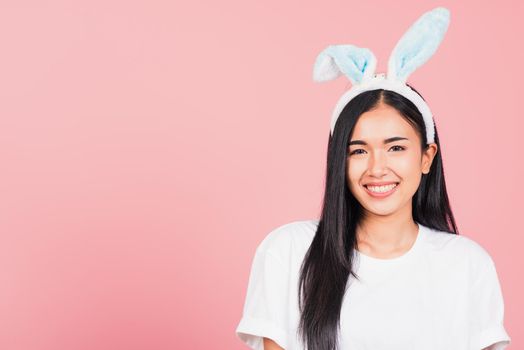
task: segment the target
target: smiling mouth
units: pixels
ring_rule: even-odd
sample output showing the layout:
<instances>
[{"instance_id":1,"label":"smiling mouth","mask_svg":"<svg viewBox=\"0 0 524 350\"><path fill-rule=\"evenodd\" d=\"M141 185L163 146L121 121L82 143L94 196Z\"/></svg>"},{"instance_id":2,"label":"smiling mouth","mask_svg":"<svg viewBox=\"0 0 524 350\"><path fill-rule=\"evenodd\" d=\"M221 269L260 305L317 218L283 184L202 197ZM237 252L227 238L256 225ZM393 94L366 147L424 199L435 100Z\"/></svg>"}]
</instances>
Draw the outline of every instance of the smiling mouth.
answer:
<instances>
[{"instance_id":1,"label":"smiling mouth","mask_svg":"<svg viewBox=\"0 0 524 350\"><path fill-rule=\"evenodd\" d=\"M397 187L399 183L398 182L396 183L385 185L380 186L364 185L364 186L368 191L377 194L385 194L390 192L395 188Z\"/></svg>"}]
</instances>

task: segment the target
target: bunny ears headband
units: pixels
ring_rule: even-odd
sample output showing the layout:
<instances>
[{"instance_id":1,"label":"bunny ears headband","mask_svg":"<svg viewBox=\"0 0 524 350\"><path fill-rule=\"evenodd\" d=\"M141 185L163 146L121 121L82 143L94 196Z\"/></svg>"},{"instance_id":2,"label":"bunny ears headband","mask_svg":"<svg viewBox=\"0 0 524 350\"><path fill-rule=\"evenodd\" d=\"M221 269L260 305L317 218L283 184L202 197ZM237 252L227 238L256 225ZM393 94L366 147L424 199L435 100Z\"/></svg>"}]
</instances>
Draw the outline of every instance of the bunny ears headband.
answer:
<instances>
[{"instance_id":1,"label":"bunny ears headband","mask_svg":"<svg viewBox=\"0 0 524 350\"><path fill-rule=\"evenodd\" d=\"M314 66L313 81L322 82L332 80L343 74L351 81L352 87L341 96L336 105L331 118L331 135L332 135L338 118L343 109L352 98L365 91L380 89L390 90L400 94L413 102L423 116L428 144L434 142L434 126L433 117L429 107L419 95L405 83L409 75L422 65L435 53L445 34L449 25L450 11L443 7L438 7L423 14L407 31L397 43L388 60L387 76L383 73L375 74L376 64L376 58L370 50L352 45L330 45L317 56Z\"/></svg>"}]
</instances>

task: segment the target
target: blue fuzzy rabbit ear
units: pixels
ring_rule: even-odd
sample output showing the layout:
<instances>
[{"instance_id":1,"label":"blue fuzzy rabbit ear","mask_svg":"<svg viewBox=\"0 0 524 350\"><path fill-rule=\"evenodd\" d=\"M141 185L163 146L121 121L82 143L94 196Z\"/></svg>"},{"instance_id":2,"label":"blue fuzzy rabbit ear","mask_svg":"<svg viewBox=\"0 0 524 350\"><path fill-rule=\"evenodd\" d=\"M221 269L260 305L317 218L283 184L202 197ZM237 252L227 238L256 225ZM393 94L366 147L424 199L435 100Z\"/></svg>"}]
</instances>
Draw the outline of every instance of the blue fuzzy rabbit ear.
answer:
<instances>
[{"instance_id":1,"label":"blue fuzzy rabbit ear","mask_svg":"<svg viewBox=\"0 0 524 350\"><path fill-rule=\"evenodd\" d=\"M443 38L448 28L450 19L450 14L449 10L443 7L438 7L423 14L406 32L397 43L389 58L388 65L388 78L398 80L405 82L410 74L423 64L435 53Z\"/></svg>"},{"instance_id":2,"label":"blue fuzzy rabbit ear","mask_svg":"<svg viewBox=\"0 0 524 350\"><path fill-rule=\"evenodd\" d=\"M335 79L343 74L350 80L353 85L357 84L373 75L376 68L376 58L372 52L366 48L362 48L352 45L330 45L317 56L314 66L313 76L313 80L317 82L322 82Z\"/></svg>"}]
</instances>

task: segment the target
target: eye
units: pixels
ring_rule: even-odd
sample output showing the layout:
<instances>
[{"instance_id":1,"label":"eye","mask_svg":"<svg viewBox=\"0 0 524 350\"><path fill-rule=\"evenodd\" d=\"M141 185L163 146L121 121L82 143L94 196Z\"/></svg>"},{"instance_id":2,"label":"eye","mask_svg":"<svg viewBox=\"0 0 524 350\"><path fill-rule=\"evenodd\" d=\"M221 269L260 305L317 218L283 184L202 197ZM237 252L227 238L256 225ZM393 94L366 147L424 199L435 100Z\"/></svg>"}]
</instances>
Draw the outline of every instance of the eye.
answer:
<instances>
[{"instance_id":1,"label":"eye","mask_svg":"<svg viewBox=\"0 0 524 350\"><path fill-rule=\"evenodd\" d=\"M360 154L356 152L361 151L365 151L362 149L357 149L355 150L351 152L350 151L350 155L356 154Z\"/></svg>"},{"instance_id":2,"label":"eye","mask_svg":"<svg viewBox=\"0 0 524 350\"><path fill-rule=\"evenodd\" d=\"M405 147L397 145L393 146L389 149L391 149L398 147L400 150L405 150Z\"/></svg>"}]
</instances>

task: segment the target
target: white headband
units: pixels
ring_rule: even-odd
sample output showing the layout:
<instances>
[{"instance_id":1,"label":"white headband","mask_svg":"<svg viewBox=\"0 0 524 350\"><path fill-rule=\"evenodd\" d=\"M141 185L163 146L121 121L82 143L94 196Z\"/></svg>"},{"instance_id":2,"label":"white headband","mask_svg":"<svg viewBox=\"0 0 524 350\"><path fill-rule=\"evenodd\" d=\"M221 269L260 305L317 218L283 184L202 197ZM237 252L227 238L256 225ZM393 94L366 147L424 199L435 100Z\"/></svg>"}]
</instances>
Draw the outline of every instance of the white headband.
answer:
<instances>
[{"instance_id":1,"label":"white headband","mask_svg":"<svg viewBox=\"0 0 524 350\"><path fill-rule=\"evenodd\" d=\"M433 143L435 134L433 118L430 108L420 96L405 83L409 75L428 60L436 51L448 28L450 15L449 10L443 7L438 7L423 14L406 32L397 43L389 58L387 76L383 73L375 74L377 60L372 52L366 48L362 48L352 45L330 45L318 55L314 65L313 80L319 82L332 80L343 74L351 81L352 87L339 98L332 115L331 122L331 135L332 135L338 118L341 112L350 100L362 92L377 89L384 89L396 92L413 102L423 116L426 129L427 143Z\"/></svg>"}]
</instances>

